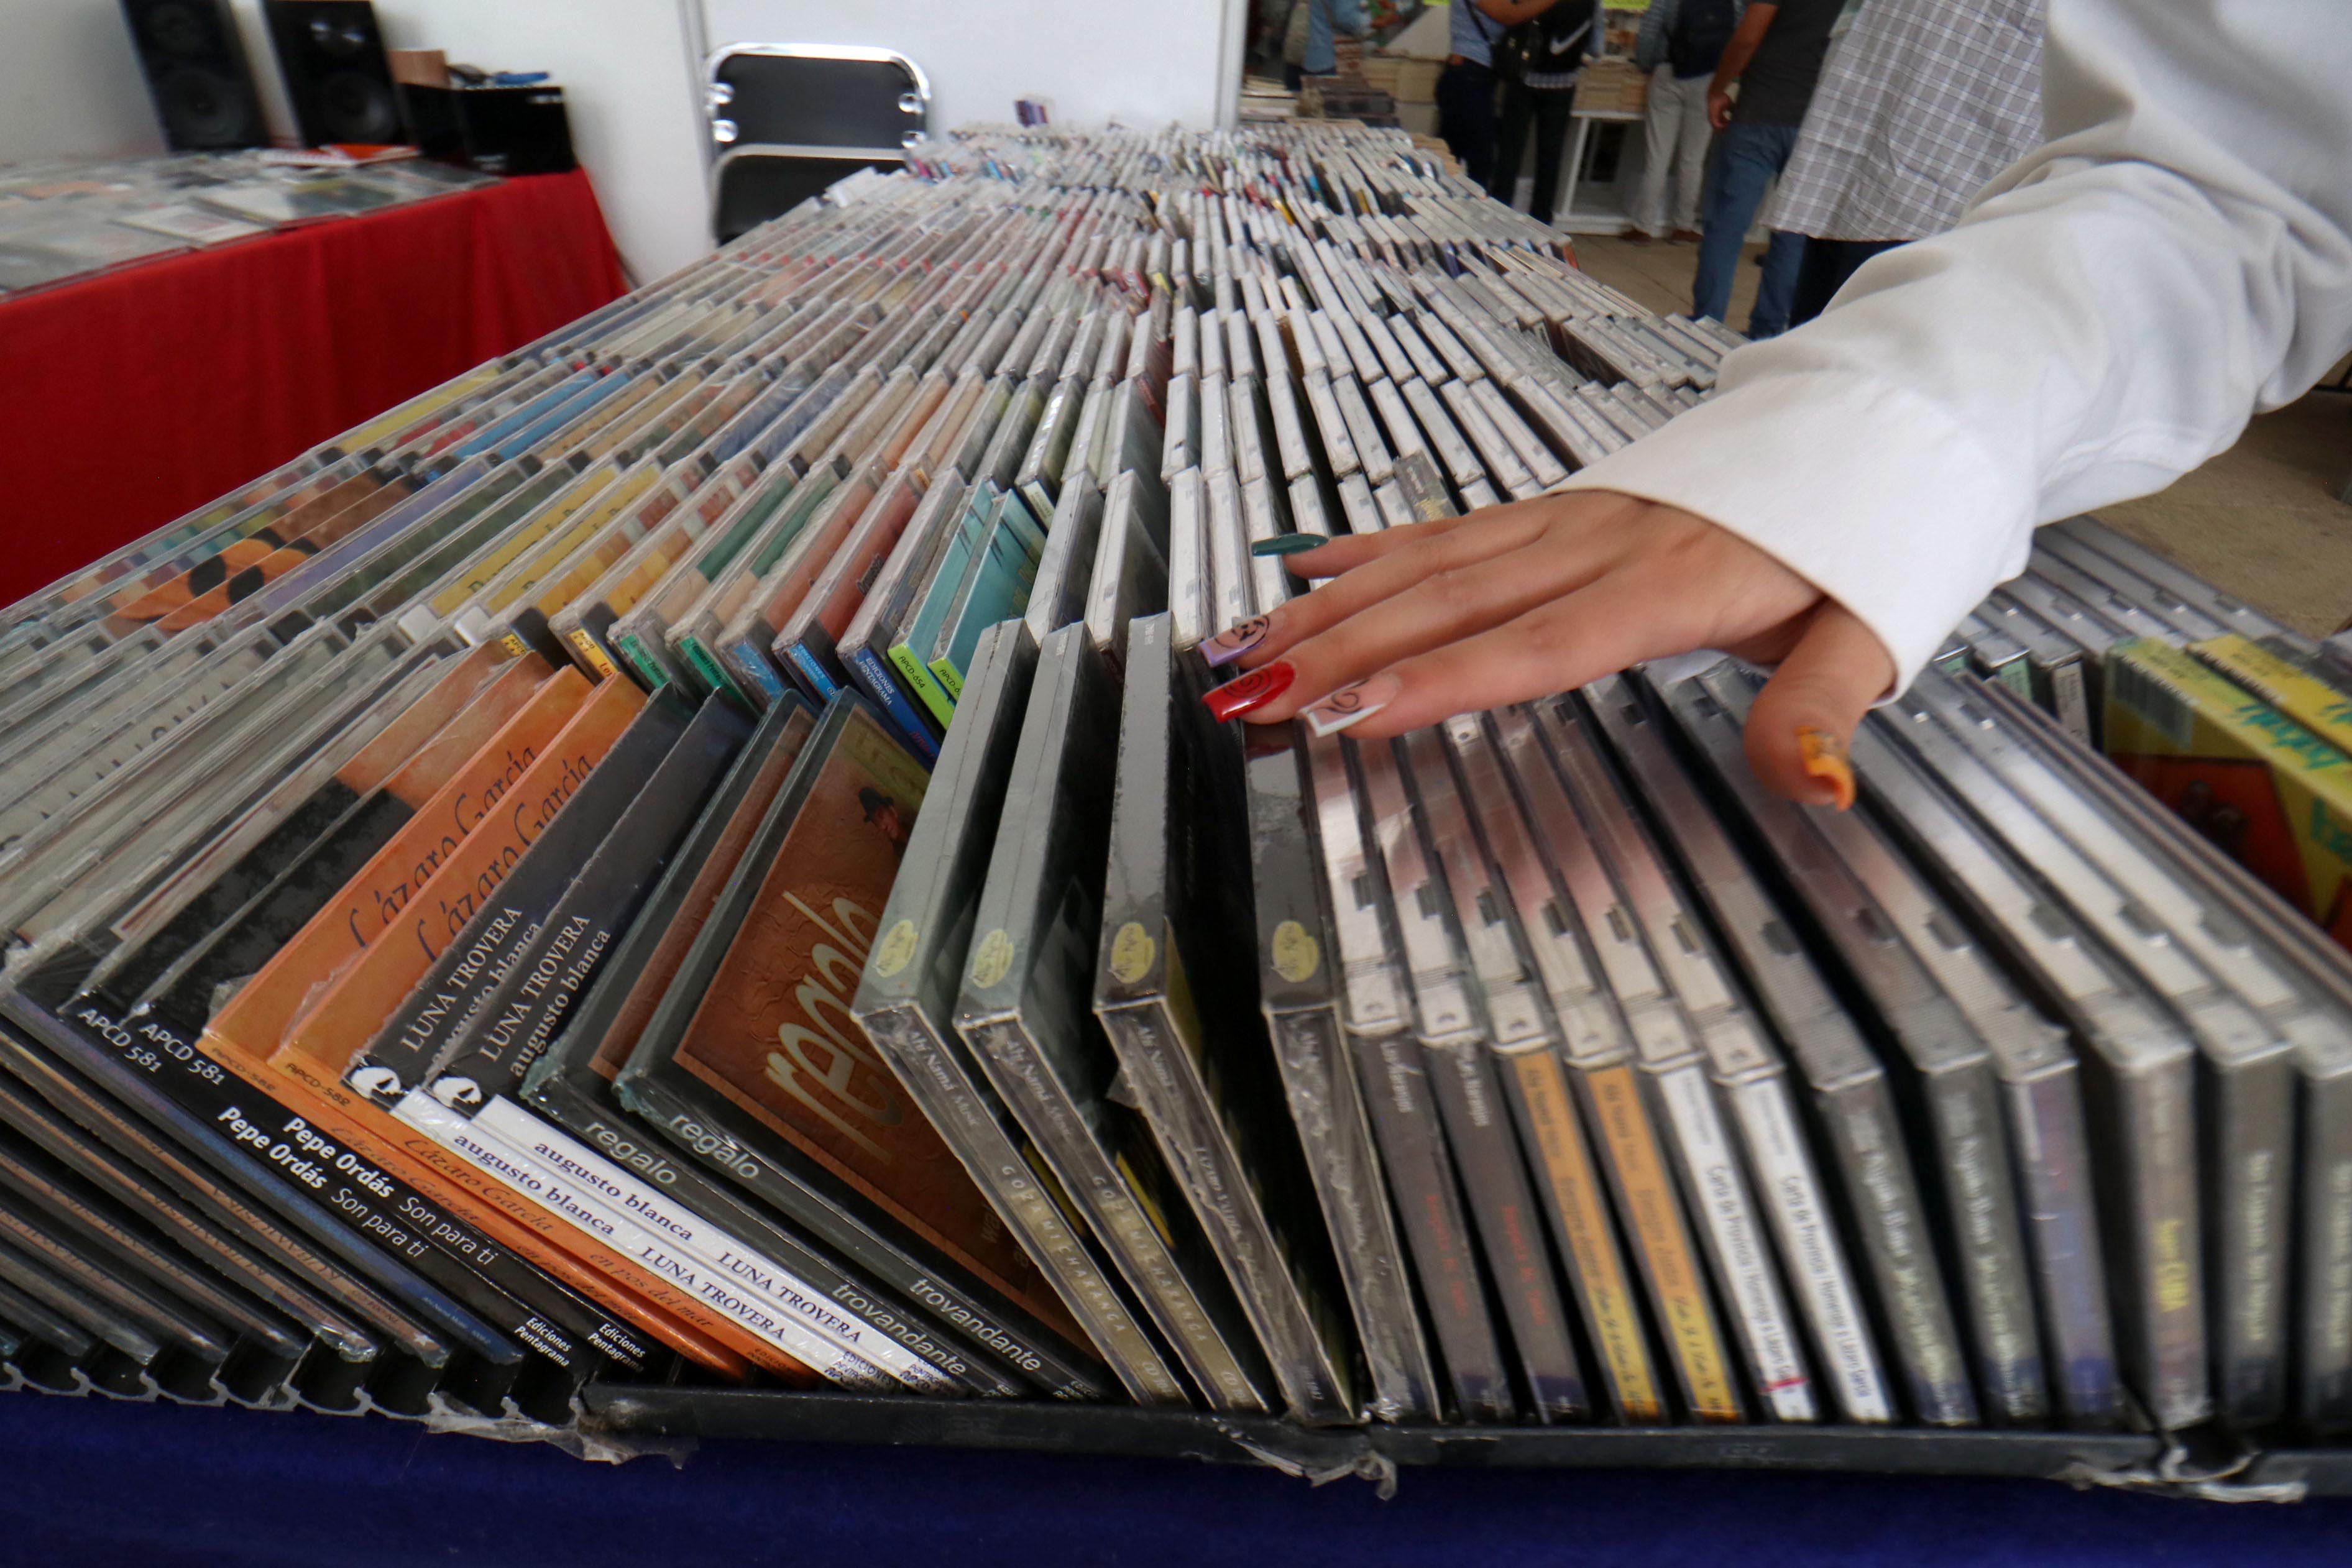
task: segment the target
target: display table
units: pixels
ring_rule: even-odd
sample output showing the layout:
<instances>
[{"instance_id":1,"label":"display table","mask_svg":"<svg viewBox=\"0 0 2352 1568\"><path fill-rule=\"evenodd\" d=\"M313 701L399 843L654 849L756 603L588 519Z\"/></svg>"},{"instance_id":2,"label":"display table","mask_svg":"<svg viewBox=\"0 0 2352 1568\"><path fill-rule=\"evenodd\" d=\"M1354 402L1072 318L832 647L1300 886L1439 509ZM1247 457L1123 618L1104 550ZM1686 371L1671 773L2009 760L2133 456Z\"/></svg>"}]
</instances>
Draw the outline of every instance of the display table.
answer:
<instances>
[{"instance_id":1,"label":"display table","mask_svg":"<svg viewBox=\"0 0 2352 1568\"><path fill-rule=\"evenodd\" d=\"M1563 185L1555 204L1555 227L1564 233L1619 234L1630 225L1630 217L1622 212L1578 214L1574 205L1591 143L1593 127L1597 124L1643 122L1646 111L1577 108L1572 114L1574 128L1563 178Z\"/></svg>"},{"instance_id":2,"label":"display table","mask_svg":"<svg viewBox=\"0 0 2352 1568\"><path fill-rule=\"evenodd\" d=\"M0 1457L14 1482L0 1498L11 1563L133 1563L151 1568L337 1563L598 1568L709 1562L739 1568L778 1563L1015 1568L1116 1563L1125 1568L1260 1568L1267 1563L1496 1568L1607 1563L1624 1568L1717 1568L1727 1563L1833 1568L1991 1568L2341 1563L2352 1501L2320 1498L2296 1507L2201 1503L2004 1479L1669 1470L1542 1471L1443 1469L1405 1473L1389 1502L1367 1480L1341 1479L1318 1488L1271 1469L1089 1456L713 1441L676 1469L659 1458L591 1466L543 1447L493 1444L392 1422L16 1396L0 1400Z\"/></svg>"},{"instance_id":3,"label":"display table","mask_svg":"<svg viewBox=\"0 0 2352 1568\"><path fill-rule=\"evenodd\" d=\"M0 604L15 599L387 407L607 302L626 286L585 172L513 179L368 215L330 221L154 261L0 301L0 523L8 549L0 561Z\"/></svg>"}]
</instances>

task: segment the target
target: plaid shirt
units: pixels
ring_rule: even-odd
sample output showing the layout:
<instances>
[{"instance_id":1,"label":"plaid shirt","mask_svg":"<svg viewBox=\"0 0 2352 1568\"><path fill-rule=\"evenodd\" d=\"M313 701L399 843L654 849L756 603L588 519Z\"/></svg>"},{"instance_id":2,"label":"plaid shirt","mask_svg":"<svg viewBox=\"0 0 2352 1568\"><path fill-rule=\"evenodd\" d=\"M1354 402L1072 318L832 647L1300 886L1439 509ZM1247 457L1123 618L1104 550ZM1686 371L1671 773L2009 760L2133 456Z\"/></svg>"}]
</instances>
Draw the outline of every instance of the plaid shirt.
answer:
<instances>
[{"instance_id":1,"label":"plaid shirt","mask_svg":"<svg viewBox=\"0 0 2352 1568\"><path fill-rule=\"evenodd\" d=\"M1821 78L1768 222L1771 229L1839 240L1911 240L1943 233L1954 225L1967 204L1992 176L2042 141L2041 72L2043 0L1865 0L1844 38L1836 45Z\"/></svg>"}]
</instances>

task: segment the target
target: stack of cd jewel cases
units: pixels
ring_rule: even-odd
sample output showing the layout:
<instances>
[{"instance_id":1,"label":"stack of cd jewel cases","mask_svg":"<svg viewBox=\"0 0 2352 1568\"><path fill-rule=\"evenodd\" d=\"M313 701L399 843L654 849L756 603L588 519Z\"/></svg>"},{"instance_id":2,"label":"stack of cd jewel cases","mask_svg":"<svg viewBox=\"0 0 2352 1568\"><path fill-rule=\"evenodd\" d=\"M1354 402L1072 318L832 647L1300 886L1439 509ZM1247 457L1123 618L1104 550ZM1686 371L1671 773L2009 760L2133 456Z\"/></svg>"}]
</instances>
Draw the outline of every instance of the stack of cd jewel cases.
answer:
<instances>
[{"instance_id":1,"label":"stack of cd jewel cases","mask_svg":"<svg viewBox=\"0 0 2352 1568\"><path fill-rule=\"evenodd\" d=\"M1402 1462L1775 1464L2178 1478L2181 1432L2230 1462L2352 1424L2352 969L2325 936L2090 750L2113 643L2238 633L2326 681L2334 657L2087 519L2063 526L1855 746L1856 810L1807 810L1762 792L1740 758L1755 671L1641 672L1378 744L1214 723L1200 639L1272 610L1299 586L1269 549L1538 497L1705 395L1736 339L1714 323L1658 317L1578 272L1556 238L1440 172L1397 133L1302 123L1213 134L978 128L927 148L906 173L858 175L690 267L415 400L11 608L0 621L0 1364L30 1388L406 1416L509 1435L700 1431L1256 1458L1318 1474Z\"/></svg>"}]
</instances>

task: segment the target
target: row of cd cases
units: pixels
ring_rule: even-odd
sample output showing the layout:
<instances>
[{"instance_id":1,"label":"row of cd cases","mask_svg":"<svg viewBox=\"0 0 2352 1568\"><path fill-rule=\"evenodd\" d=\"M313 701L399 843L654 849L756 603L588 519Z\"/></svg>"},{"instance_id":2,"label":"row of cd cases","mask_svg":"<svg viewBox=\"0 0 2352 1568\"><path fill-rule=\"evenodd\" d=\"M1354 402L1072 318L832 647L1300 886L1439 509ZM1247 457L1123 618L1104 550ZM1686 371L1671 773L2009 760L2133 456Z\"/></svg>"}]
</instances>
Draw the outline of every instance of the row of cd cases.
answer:
<instances>
[{"instance_id":1,"label":"row of cd cases","mask_svg":"<svg viewBox=\"0 0 2352 1568\"><path fill-rule=\"evenodd\" d=\"M761 277L740 253L659 292L693 298L635 301L560 341L507 366L488 368L346 438L357 458L331 450L106 561L16 611L7 643L26 742L10 781L25 833L11 840L16 970L20 976L90 937L123 959L178 916L197 883L184 874L157 888L155 852L248 784L270 779L286 756L255 744L268 735L302 752L357 710L369 680L413 681L413 659L385 670L409 617L382 614L430 590L472 590L436 602L466 610L491 578L557 538L577 554L610 540L614 506L574 532L568 510L529 505L532 445L594 439L625 413L598 403L661 397L659 386L617 390L577 378L597 339L611 366L651 347L688 358L752 340L754 375L738 376L667 424L646 413L632 428L662 444L646 477L677 482L672 509L741 455L729 443L793 442L772 427L799 414L793 435L823 418L846 429L856 410L841 406L844 375L786 399L764 379L808 361L834 373L845 346L868 334L894 343L973 332L992 362L1013 323L973 312L909 312L907 333L872 333L873 317L816 290L794 298L788 322L758 321L725 308ZM132 805L188 763L203 763L205 785L163 819L142 816ZM514 616L539 638L565 630L571 601L541 597ZM569 646L598 674L612 671L586 651L630 647L580 634L574 624ZM593 559L585 579L604 606L625 586ZM714 528L750 496L732 495L698 515ZM804 476L779 452L773 490ZM575 509L614 485L567 487ZM463 503L526 498L488 517ZM644 570L655 557L630 549L613 564ZM836 481L844 465L825 455L814 469ZM410 652L429 653L438 640L428 626Z\"/></svg>"},{"instance_id":2,"label":"row of cd cases","mask_svg":"<svg viewBox=\"0 0 2352 1568\"><path fill-rule=\"evenodd\" d=\"M1431 1135L1463 1132L1467 1212L1400 1203L1391 1222L1409 1228L1392 1260L1409 1255L1422 1289L1496 1293L1479 1311L1382 1316L1364 1298L1381 1250L1337 1249L1382 1406L1498 1414L1524 1396L1537 1412L1611 1409L1932 1421L2126 1420L2135 1395L2152 1417L2178 1427L2216 1406L2254 1427L2291 1412L2324 1427L2340 1423L2346 1348L2330 1338L2327 1281L2346 1275L2319 1250L2347 1228L2334 1225L2324 1158L2344 987L2337 958L2030 710L1989 686L1926 683L1856 750L1871 815L1822 822L1757 798L1737 763L1746 677L1726 667L1653 693L1636 678L1543 706L1362 750L1336 741L1247 763L1248 786L1310 829L1291 837L1286 863L1260 844L1252 863L1299 873L1258 878L1261 981L1277 1040L1322 1040L1276 1052L1302 1128L1353 1098L1364 1134L1393 1186L1442 1174ZM782 350L823 326L824 301L795 295L790 321L767 323L754 253L738 250L702 272L567 330L443 401L400 411L320 456L312 472L273 476L276 484L101 563L63 591L19 608L0 639L20 706L111 684L78 682L160 653L176 613L220 642L186 665L230 682L274 664L267 702L236 711L253 722L313 704L341 637L392 645L394 622L335 618L362 603L389 610L443 598L531 507L504 512L496 527L414 538L423 507L394 527L370 528L459 472L417 469L382 481L395 496L341 537L279 542L271 504L316 485L314 497L395 465L373 451L474 394L464 433L429 455L478 464L514 453L510 497L541 476L520 471L527 436L582 418L573 358L667 356L666 385L714 354L764 347L757 357L788 386L793 363ZM1483 308L1448 321L1458 296L1415 289L1411 309L1353 316L1355 339L1331 324L1337 354L1304 296L1286 298L1289 337L1248 306L1268 277L1245 267L1212 268L1222 334L1170 308L1166 334L1135 331L1119 386L1134 399L1153 387L1147 341L1166 352L1167 446L1182 453L1180 407L1196 411L1202 462L1156 473L1121 451L1119 506L1140 512L1149 479L1185 490L1189 466L1208 474L1197 515L1213 515L1218 490L1248 485L1249 427L1257 423L1259 473L1281 470L1285 508L1248 533L1270 536L1283 517L1399 521L1426 514L1410 502L1456 496L1465 506L1524 473L1571 427L1601 437L1574 409L1523 452L1490 415L1491 445L1464 410L1482 378L1517 395L1505 405L1531 432L1559 373L1526 362L1495 324L1508 319L1493 286L1472 298ZM1560 1145L1564 1102L1594 1131L1597 1191L1624 1218L1612 1265L1574 1204L1549 1202L1521 1185L1519 1218L1543 1210L1576 1301L1572 1313L1489 1254L1509 1162L1475 1166L1479 1103L1508 1103L1530 1150ZM1671 325L1542 315L1538 284L1509 297L1540 319L1567 320L1601 374L1614 370L1610 403L1627 420L1664 417L1664 348L1680 348L1681 385L1695 388L1706 367L1705 337ZM2058 564L2088 575L2060 591L2115 621L2124 607L2179 618L2184 606L2212 614L2229 602L2088 525L2071 526L2044 542ZM1172 646L1259 607L1252 594L1285 591L1219 528L1189 547L1184 528L1167 535ZM746 419L765 394L757 387L719 389L667 436L647 494L691 456L707 476L739 459L815 381ZM1309 340L1328 389L1343 361L1360 388L1410 364L1455 422L1398 418L1383 402L1368 419L1314 407ZM1265 905L1270 889L1336 959L1341 982L1293 1008L1275 981L1305 967ZM1317 417L1286 447L1274 389L1288 371L1257 376L1247 415L1234 415L1244 363L1273 369L1277 342ZM1627 1197L1633 1107L1650 1124L1652 1196L1670 1193L1664 1209ZM1015 638L978 625L957 674L966 698ZM1085 664L1058 611L1044 616L1054 670ZM1382 1108L1412 1103L1412 1069L1423 1071L1419 1154ZM1202 395L1221 361L1231 479ZM136 839L78 841L72 857L87 875ZM2000 680L2015 680L1991 637L1969 643L1969 656ZM1326 1152L1313 1160L1314 1191L1340 1238ZM1124 660L1131 697L1133 631L1087 641ZM1433 384L1405 331L1436 361L1465 351ZM545 633L581 647L561 601ZM1426 474L1396 435L1425 432ZM248 548L208 578L220 539ZM632 659L627 643L587 633L607 658ZM2027 662L2027 689L2066 714ZM1608 419L1588 384L1563 389ZM2095 663L2077 648L2071 666L2095 683ZM1084 363L1074 324L1062 368ZM830 376L844 367L829 353L804 352ZM1438 434L1442 429L1478 458L1475 469ZM812 423L838 405L831 396L808 408Z\"/></svg>"},{"instance_id":3,"label":"row of cd cases","mask_svg":"<svg viewBox=\"0 0 2352 1568\"><path fill-rule=\"evenodd\" d=\"M431 665L463 645L446 619L524 558L570 570L571 592L629 591L607 568L635 569L644 587L667 583L644 535L676 552L725 517L751 497L701 495L731 463L746 482L767 465L737 462L759 440L776 443L773 491L786 492L797 476L779 420L847 419L834 399L844 374L810 399L811 376L873 331L887 276L840 277L773 312L746 292L791 293L844 238L804 225L771 235L768 255L745 247L399 411L324 453L114 557L17 609L8 632L16 711L10 758L11 833L12 979L19 981L81 951L111 959L107 975L77 974L88 987L151 992L184 977L124 969L145 962L221 863L172 864L164 848L257 789L281 798L349 750L351 725L429 678ZM974 299L907 309L898 320L939 354L1002 275L976 266ZM578 483L595 441L646 450L593 488ZM644 496L668 487L667 506L627 513L620 469ZM405 612L419 594L446 607L412 635ZM700 532L658 528L673 510L695 517ZM173 807L158 816L138 809L169 783ZM504 603L567 610L569 600L514 599ZM476 636L501 642L511 636L503 622Z\"/></svg>"},{"instance_id":4,"label":"row of cd cases","mask_svg":"<svg viewBox=\"0 0 2352 1568\"><path fill-rule=\"evenodd\" d=\"M1099 658L1074 626L1034 643L1010 622L987 633L938 777L960 805L924 819L882 928L911 934L891 976L869 971L856 1010L911 1084L971 1083L980 1062L1073 1051L1089 985L1127 1089L1223 1266L1167 1268L1170 1322L1192 1323L1190 1356L1228 1355L1244 1387L1255 1346L1291 1410L1310 1414L1345 1377L1317 1306L1348 1301L1378 1409L1394 1418L1845 1421L1956 1427L2340 1426L2345 1391L2338 1247L2347 974L2343 955L2041 712L1997 684L1936 673L1866 728L1855 750L1865 810L1825 816L1765 795L1741 757L1740 726L1758 676L1728 662L1675 681L1640 674L1377 746L1329 739L1265 747L1243 764L1198 708L1206 674L1175 652L1172 616L1130 626L1121 712ZM1286 1183L1249 1118L1270 1096L1230 1048L1232 976L1252 963L1308 1180ZM1056 865L1106 863L1101 907L1004 909L1007 845ZM927 1106L977 1174L991 1133L968 1089ZM1047 1154L1063 1176L1120 1155L1118 1104L1086 1106L1095 1137ZM1296 1207L1313 1191L1337 1272L1319 1283ZM1188 859L1163 839L1178 779L1192 799ZM1204 1279L1244 1286L1225 1330ZM1025 959L1096 953L1076 979Z\"/></svg>"},{"instance_id":5,"label":"row of cd cases","mask_svg":"<svg viewBox=\"0 0 2352 1568\"><path fill-rule=\"evenodd\" d=\"M834 287L794 294L783 322L758 319L760 309L796 279L768 279L770 298L744 301L759 269L739 253L717 280L689 275L505 366L492 367L393 413L342 443L362 455L320 454L306 487L298 467L102 563L21 612L8 633L31 743L24 752L20 820L32 832L11 842L11 862L33 897L14 914L16 969L22 975L89 937L114 942L113 964L146 949L138 941L173 921L194 883L183 875L163 890L143 886L130 925L106 922L137 877L116 881L128 867L149 875L146 855L219 801L213 792L193 796L167 820L142 819L126 805L184 759L206 755L253 758L236 738L283 729L284 708L336 693L394 649L384 616L428 590L427 605L447 614L479 609L478 593L503 572L529 586L551 559L628 540L626 521L656 522L750 450L756 459L733 469L745 486L761 470L773 475L763 489L779 497L813 470L821 484L845 476L835 448L808 468L782 460L793 439L821 420L845 433L861 416L852 392L880 378L849 376L844 350L865 336L900 345L939 342L934 319L952 326L950 350L977 339L964 371L951 389L961 392L986 362L1001 366L977 401L985 411L944 427L990 460L966 459L991 473L1026 442L1045 455L1024 421L1003 418L1024 387L1003 375L1033 344L1014 334L1016 309L963 312L955 298L929 318L913 311L896 332L871 331L883 308L843 310L845 270ZM635 398L653 402L659 391L615 388L612 374L583 380L580 371L650 361L657 372L738 348L761 376L782 377L790 397L746 374L672 424L642 413L629 427L663 442L639 482L670 482L671 506L651 518L586 505L594 497L625 508L628 497L606 497L622 476L563 489L568 505L532 505L519 483L536 477L527 458L551 441L620 443L619 418ZM1194 311L1171 311L1163 299L1126 350L1138 368L1124 385L1127 439L1118 444L1119 476L1132 489L1150 475L1159 431L1135 413L1139 395L1165 389L1153 362L1198 353ZM582 605L544 594L526 603L510 596L495 606L536 640L555 638L597 674L612 673L611 657L627 657L642 680L661 684L637 643L582 631ZM1038 364L1049 364L1063 337L1071 340L1065 368L1081 372L1101 335L1100 369L1117 364L1124 316L1048 308L1034 317ZM576 600L584 579L595 605L609 609L629 585L593 554L586 565L567 557L562 582ZM767 523L736 514L750 496L722 492L723 501L690 509L705 526L740 544ZM1130 260L1170 267L1192 294L1186 243L1162 237L1153 246L1123 242ZM634 583L667 587L667 559L632 546L613 567L635 569ZM185 678L153 705L133 699L121 677L132 670ZM1070 247L1092 276L1107 271L1111 238L1088 241L1084 222ZM461 504L499 501L495 459L509 459L503 476L525 502L486 516ZM1035 491L1041 462L1026 452L1021 470L998 487ZM473 638L507 634L505 622L459 617ZM338 633L360 638L340 675L331 674ZM700 536L656 529L649 537L670 550ZM242 787L244 778L231 769L214 776L219 792ZM436 628L401 615L404 634L425 637ZM1385 471L1384 451L1375 433L1361 450ZM79 877L50 884L37 873L64 865ZM60 766L50 740L83 747ZM1231 306L1234 278L1225 273L1213 292ZM802 364L819 367L815 386L790 372ZM1090 402L1106 387L1100 373L1087 387ZM583 508L593 526L566 526ZM155 744L182 725L175 747ZM354 694L325 716L331 727ZM904 364L890 384L913 379ZM1474 341L1481 329L1459 317ZM101 793L89 788L123 775ZM1034 293L1034 268L1022 284Z\"/></svg>"},{"instance_id":6,"label":"row of cd cases","mask_svg":"<svg viewBox=\"0 0 2352 1568\"><path fill-rule=\"evenodd\" d=\"M1866 807L1847 816L1807 811L1765 794L1745 767L1739 727L1759 675L1727 662L1695 675L1627 674L1525 709L1465 717L1390 746L1308 741L1302 783L1287 756L1249 766L1312 801L1339 977L1308 1017L1327 1049L1356 1051L1358 1103L1381 1151L1423 1292L1456 1304L1485 1280L1501 1312L1430 1312L1455 1400L1506 1385L1540 1388L1541 1301L1517 1303L1502 1238L1546 1207L1609 1404L1641 1410L1664 1389L1701 1419L1746 1407L1782 1418L2011 1425L2342 1428L2347 1414L2346 1100L2351 970L2340 950L2042 711L1999 682L1935 672L1864 727L1853 754ZM1413 1232L1448 1210L1446 1184L1412 1188L1396 1116L1419 1078L1453 1146L1471 1218L1447 1238ZM1539 1197L1475 1158L1479 1104L1510 1103ZM1280 922L1261 908L1261 979L1280 1037ZM1661 1361L1644 1363L1622 1298L1627 1280L1645 1287ZM1612 1193L1622 1207L1621 1256L1588 1219L1605 1207L1572 1191ZM1684 1231L1658 1223L1675 1206L1641 1191L1664 1169L1682 1193ZM1520 1364L1459 1340L1502 1322ZM1557 1353L1547 1365L1557 1388L1578 1364ZM1484 1276L1467 1263L1472 1236L1489 1249ZM1264 841L1251 857L1261 872L1285 862ZM2115 540L2085 521L2061 537Z\"/></svg>"}]
</instances>

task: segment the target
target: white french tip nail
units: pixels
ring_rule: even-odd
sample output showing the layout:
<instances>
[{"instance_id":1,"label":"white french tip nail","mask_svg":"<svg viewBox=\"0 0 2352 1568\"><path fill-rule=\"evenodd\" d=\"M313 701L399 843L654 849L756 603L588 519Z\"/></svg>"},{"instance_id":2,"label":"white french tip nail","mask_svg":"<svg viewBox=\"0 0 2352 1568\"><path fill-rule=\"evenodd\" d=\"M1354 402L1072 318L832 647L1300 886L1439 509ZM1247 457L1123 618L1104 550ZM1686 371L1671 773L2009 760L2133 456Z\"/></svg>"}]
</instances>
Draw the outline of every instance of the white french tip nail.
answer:
<instances>
[{"instance_id":1,"label":"white french tip nail","mask_svg":"<svg viewBox=\"0 0 2352 1568\"><path fill-rule=\"evenodd\" d=\"M1348 728L1391 705L1402 686L1394 676L1382 674L1340 688L1302 710L1299 716L1317 737L1327 737Z\"/></svg>"}]
</instances>

